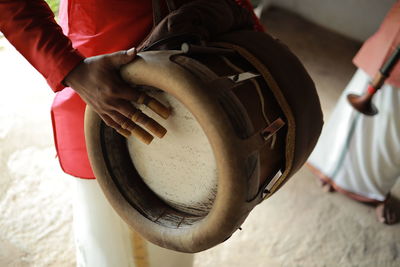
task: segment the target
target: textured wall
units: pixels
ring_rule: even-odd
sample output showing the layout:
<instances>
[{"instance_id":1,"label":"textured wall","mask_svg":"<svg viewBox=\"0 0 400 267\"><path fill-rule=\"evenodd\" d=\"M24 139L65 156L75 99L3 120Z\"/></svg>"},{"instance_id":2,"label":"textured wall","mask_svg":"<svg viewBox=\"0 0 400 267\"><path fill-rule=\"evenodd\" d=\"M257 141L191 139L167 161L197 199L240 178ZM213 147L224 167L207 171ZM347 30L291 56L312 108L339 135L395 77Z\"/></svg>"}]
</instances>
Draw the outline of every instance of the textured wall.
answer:
<instances>
[{"instance_id":1,"label":"textured wall","mask_svg":"<svg viewBox=\"0 0 400 267\"><path fill-rule=\"evenodd\" d=\"M260 6L267 7L271 5L281 7L296 13L315 23L335 31L359 41L363 41L376 31L377 28L392 5L397 0L338 0L334 1L330 0L262 0Z\"/></svg>"}]
</instances>

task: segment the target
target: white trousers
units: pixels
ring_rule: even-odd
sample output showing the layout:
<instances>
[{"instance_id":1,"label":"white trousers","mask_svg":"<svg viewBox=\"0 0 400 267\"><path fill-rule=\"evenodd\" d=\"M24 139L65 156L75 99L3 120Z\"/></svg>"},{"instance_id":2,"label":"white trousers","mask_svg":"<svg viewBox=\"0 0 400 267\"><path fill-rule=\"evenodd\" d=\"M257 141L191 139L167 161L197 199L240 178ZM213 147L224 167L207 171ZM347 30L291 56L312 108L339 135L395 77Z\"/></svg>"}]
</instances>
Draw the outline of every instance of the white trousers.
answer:
<instances>
[{"instance_id":1,"label":"white trousers","mask_svg":"<svg viewBox=\"0 0 400 267\"><path fill-rule=\"evenodd\" d=\"M317 145L309 159L310 164L332 180L338 186L346 190L370 199L383 201L390 190L400 176L400 89L386 84L379 90L372 100L380 112L372 117L363 115L353 109L348 102L346 97L348 93L362 94L367 89L370 78L366 73L359 69L355 74L341 96L329 120L325 125Z\"/></svg>"},{"instance_id":2,"label":"white trousers","mask_svg":"<svg viewBox=\"0 0 400 267\"><path fill-rule=\"evenodd\" d=\"M135 232L130 229L127 225L116 213L105 198L96 180L75 179L76 183L76 187L74 199L74 229L77 257L77 266L88 267L191 267L193 264L193 254L180 253L162 248L152 244L146 241Z\"/></svg>"}]
</instances>

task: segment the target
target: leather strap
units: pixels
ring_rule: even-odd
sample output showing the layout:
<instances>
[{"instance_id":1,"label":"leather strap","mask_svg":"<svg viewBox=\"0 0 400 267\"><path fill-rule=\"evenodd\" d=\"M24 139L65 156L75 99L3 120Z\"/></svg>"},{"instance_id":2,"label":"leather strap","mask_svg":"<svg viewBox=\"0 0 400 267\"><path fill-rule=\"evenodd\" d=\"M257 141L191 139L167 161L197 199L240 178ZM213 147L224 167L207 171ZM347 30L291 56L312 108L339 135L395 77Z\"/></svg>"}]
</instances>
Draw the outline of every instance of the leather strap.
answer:
<instances>
[{"instance_id":1,"label":"leather strap","mask_svg":"<svg viewBox=\"0 0 400 267\"><path fill-rule=\"evenodd\" d=\"M165 0L169 13L177 9L177 6L174 0Z\"/></svg>"},{"instance_id":2,"label":"leather strap","mask_svg":"<svg viewBox=\"0 0 400 267\"><path fill-rule=\"evenodd\" d=\"M183 5L193 1L194 0L152 0L153 10L153 25L155 26L164 18L170 13L178 9Z\"/></svg>"},{"instance_id":3,"label":"leather strap","mask_svg":"<svg viewBox=\"0 0 400 267\"><path fill-rule=\"evenodd\" d=\"M165 13L164 10L162 3L164 1L160 0L152 0L153 16L153 27L154 27L168 14L163 14Z\"/></svg>"},{"instance_id":4,"label":"leather strap","mask_svg":"<svg viewBox=\"0 0 400 267\"><path fill-rule=\"evenodd\" d=\"M177 3L173 0L152 0L153 14L153 25L155 26L165 17L170 13L178 8L178 7Z\"/></svg>"}]
</instances>

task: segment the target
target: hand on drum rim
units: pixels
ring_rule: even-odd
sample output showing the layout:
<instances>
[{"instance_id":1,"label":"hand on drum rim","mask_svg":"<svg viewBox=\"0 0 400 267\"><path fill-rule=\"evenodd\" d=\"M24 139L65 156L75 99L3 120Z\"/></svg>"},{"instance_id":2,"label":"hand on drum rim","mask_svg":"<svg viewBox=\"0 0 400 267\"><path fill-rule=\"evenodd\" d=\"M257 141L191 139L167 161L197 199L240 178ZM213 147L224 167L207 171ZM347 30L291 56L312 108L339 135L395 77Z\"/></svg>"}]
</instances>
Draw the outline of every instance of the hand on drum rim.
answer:
<instances>
[{"instance_id":1,"label":"hand on drum rim","mask_svg":"<svg viewBox=\"0 0 400 267\"><path fill-rule=\"evenodd\" d=\"M114 53L96 56L87 58L70 72L64 79L64 83L76 91L81 97L102 119L108 126L112 127L123 136L128 137L132 135L148 145L155 138L138 124L140 124L153 134L160 138L164 136L167 130L153 119L144 114L133 105L132 102L148 106L158 114L165 119L169 116L169 109L153 98L133 88L121 78L119 71L122 66L131 62L136 58L136 48L130 48L132 49L119 51Z\"/></svg>"}]
</instances>

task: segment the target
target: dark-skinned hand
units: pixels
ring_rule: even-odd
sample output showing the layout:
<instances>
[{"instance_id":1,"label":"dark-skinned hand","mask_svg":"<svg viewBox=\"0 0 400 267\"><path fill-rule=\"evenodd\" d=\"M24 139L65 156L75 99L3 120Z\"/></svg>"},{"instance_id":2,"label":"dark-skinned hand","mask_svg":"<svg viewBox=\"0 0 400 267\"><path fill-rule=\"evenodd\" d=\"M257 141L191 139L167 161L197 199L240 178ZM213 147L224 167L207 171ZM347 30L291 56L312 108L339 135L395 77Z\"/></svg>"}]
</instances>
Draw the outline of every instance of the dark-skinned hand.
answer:
<instances>
[{"instance_id":1,"label":"dark-skinned hand","mask_svg":"<svg viewBox=\"0 0 400 267\"><path fill-rule=\"evenodd\" d=\"M108 126L112 127L122 134L128 136L131 134L135 135L147 143L151 142L152 136L134 122L140 123L155 134L160 137L164 135L166 131L162 126L136 109L132 102L138 99L139 93L122 79L119 71L122 66L131 62L136 58L136 50L133 48L128 50L97 56L87 58L70 72L64 79L64 83L76 91L81 97L102 119Z\"/></svg>"}]
</instances>

